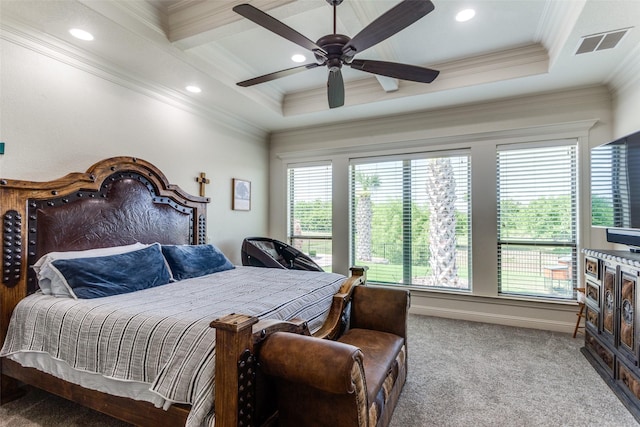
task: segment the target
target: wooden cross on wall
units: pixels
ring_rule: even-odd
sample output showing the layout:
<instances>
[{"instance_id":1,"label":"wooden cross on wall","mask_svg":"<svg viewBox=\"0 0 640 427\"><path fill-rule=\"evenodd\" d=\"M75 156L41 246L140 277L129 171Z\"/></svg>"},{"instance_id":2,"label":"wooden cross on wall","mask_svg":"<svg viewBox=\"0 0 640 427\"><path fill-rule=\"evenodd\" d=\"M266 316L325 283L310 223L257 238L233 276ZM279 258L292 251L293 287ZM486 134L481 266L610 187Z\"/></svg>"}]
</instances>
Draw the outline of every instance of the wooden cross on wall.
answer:
<instances>
[{"instance_id":1,"label":"wooden cross on wall","mask_svg":"<svg viewBox=\"0 0 640 427\"><path fill-rule=\"evenodd\" d=\"M201 172L199 177L196 177L196 182L199 183L199 195L203 197L205 196L205 185L210 183L210 180L206 178L206 174L205 172Z\"/></svg>"}]
</instances>

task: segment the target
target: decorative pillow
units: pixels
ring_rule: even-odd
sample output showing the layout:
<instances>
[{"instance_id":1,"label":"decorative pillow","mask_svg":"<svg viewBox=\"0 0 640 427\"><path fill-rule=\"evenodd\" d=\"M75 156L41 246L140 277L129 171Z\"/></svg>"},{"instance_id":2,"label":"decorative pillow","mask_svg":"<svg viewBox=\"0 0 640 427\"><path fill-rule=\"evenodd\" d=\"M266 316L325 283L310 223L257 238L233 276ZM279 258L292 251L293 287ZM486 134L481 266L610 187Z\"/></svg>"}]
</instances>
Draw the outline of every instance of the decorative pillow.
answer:
<instances>
[{"instance_id":1,"label":"decorative pillow","mask_svg":"<svg viewBox=\"0 0 640 427\"><path fill-rule=\"evenodd\" d=\"M236 268L219 249L213 245L208 244L206 245L162 245L162 251L169 265L175 280L181 280L205 275Z\"/></svg>"},{"instance_id":2,"label":"decorative pillow","mask_svg":"<svg viewBox=\"0 0 640 427\"><path fill-rule=\"evenodd\" d=\"M58 277L57 272L53 271L50 266L53 261L60 259L87 258L117 254L133 251L149 246L141 243L135 243L130 245L111 247L77 251L55 252L51 252L41 257L33 266L38 279L38 284L43 294L61 296L69 296L66 286L56 282Z\"/></svg>"},{"instance_id":3,"label":"decorative pillow","mask_svg":"<svg viewBox=\"0 0 640 427\"><path fill-rule=\"evenodd\" d=\"M158 243L135 251L106 256L55 260L51 264L51 269L57 272L58 278L67 288L69 295L74 298L90 299L126 293L167 284L171 281L171 275Z\"/></svg>"}]
</instances>

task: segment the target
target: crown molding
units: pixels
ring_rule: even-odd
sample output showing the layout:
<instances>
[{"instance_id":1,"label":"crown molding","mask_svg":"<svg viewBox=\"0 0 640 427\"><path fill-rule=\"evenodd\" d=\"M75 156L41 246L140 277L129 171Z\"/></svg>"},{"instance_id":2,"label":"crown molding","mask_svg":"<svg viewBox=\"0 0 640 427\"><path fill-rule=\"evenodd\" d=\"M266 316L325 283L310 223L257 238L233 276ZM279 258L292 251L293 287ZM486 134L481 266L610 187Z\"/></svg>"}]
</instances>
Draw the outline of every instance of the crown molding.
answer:
<instances>
[{"instance_id":1,"label":"crown molding","mask_svg":"<svg viewBox=\"0 0 640 427\"><path fill-rule=\"evenodd\" d=\"M640 84L640 44L633 49L633 50L615 69L606 81L609 84L616 95L630 89L630 87Z\"/></svg>"},{"instance_id":2,"label":"crown molding","mask_svg":"<svg viewBox=\"0 0 640 427\"><path fill-rule=\"evenodd\" d=\"M179 0L174 3L167 4L165 13L168 15L178 12L183 9L191 7L197 3L205 2L207 0Z\"/></svg>"},{"instance_id":3,"label":"crown molding","mask_svg":"<svg viewBox=\"0 0 640 427\"><path fill-rule=\"evenodd\" d=\"M195 2L175 10L170 10L168 17L169 27L169 40L184 49L191 48L214 40L225 35L233 34L236 28L222 28L239 21L249 29L249 23L240 15L233 11L234 6L248 2L244 0L224 0L222 1L211 1ZM285 7L289 13L316 8L319 5L306 3L301 6L296 0L255 0L250 3L261 10L266 12L270 11L274 12Z\"/></svg>"},{"instance_id":4,"label":"crown molding","mask_svg":"<svg viewBox=\"0 0 640 427\"><path fill-rule=\"evenodd\" d=\"M547 138L554 139L576 138L587 136L590 129L597 123L599 119L590 119L571 122L564 122L541 125L530 125L515 126L511 128L484 132L472 131L466 131L456 135L446 135L432 136L426 135L423 131L419 133L405 134L392 141L372 141L362 144L337 147L309 149L297 151L279 152L275 154L276 158L287 161L298 159L325 157L330 157L338 155L348 155L353 156L399 150L400 146L405 154L408 150L417 152L424 151L426 147L463 145L468 147L474 144L489 141L502 144L508 143L541 141Z\"/></svg>"},{"instance_id":5,"label":"crown molding","mask_svg":"<svg viewBox=\"0 0 640 427\"><path fill-rule=\"evenodd\" d=\"M586 4L586 0L574 0L570 1L547 1L534 39L541 42L547 49L549 53L550 68L552 68L561 53L569 38Z\"/></svg>"},{"instance_id":6,"label":"crown molding","mask_svg":"<svg viewBox=\"0 0 640 427\"><path fill-rule=\"evenodd\" d=\"M247 70L253 69L250 65L243 61L231 59L234 57L225 48L217 48L213 43L193 49L189 52L190 62L194 63L199 69L210 75L215 76L216 79L230 87L235 87L238 80L237 76L245 74ZM269 109L282 117L282 103L283 93L272 86L265 85L258 90L249 90L244 92L244 95L252 101ZM211 60L215 57L215 63Z\"/></svg>"},{"instance_id":7,"label":"crown molding","mask_svg":"<svg viewBox=\"0 0 640 427\"><path fill-rule=\"evenodd\" d=\"M228 24L243 18L231 9L237 5L242 3L242 0L233 0L231 1L214 1L197 3L171 12L168 18L169 24L169 40L173 43Z\"/></svg>"},{"instance_id":8,"label":"crown molding","mask_svg":"<svg viewBox=\"0 0 640 427\"><path fill-rule=\"evenodd\" d=\"M103 2L96 2L92 0L78 0L88 7L142 37L153 42L155 47L159 49L208 76L212 76L226 86L232 88L236 86L237 76L242 74L246 69L250 69L249 65L245 63L240 64L231 60L233 56L223 49L216 49L213 44L207 44L185 51L175 44L169 43L167 37L168 31L166 10L179 12L190 11L197 7L208 6L232 9L227 4L227 0L223 2L214 2L199 0L184 0L163 8L147 2L117 2L113 1ZM260 91L247 91L244 95L252 101L269 109L282 117L282 93L272 88L265 87ZM216 58L214 63L210 58Z\"/></svg>"},{"instance_id":9,"label":"crown molding","mask_svg":"<svg viewBox=\"0 0 640 427\"><path fill-rule=\"evenodd\" d=\"M4 15L0 26L0 38L7 41L90 74L172 106L202 117L219 126L238 134L248 135L254 138L266 138L267 133L262 129L239 117L230 114L222 108L198 102L180 92L137 76L111 64L101 58L93 56L65 42L34 30L27 26Z\"/></svg>"},{"instance_id":10,"label":"crown molding","mask_svg":"<svg viewBox=\"0 0 640 427\"><path fill-rule=\"evenodd\" d=\"M401 81L398 90L394 92L387 92L381 91L379 83L372 77L345 83L346 105L357 105L414 96L458 88L547 73L549 64L549 59L546 49L539 43L463 59L434 65L428 67L440 70L440 74L434 82L429 84ZM326 110L326 88L322 86L311 90L297 92L285 95L283 106L284 116L290 116Z\"/></svg>"},{"instance_id":11,"label":"crown molding","mask_svg":"<svg viewBox=\"0 0 640 427\"><path fill-rule=\"evenodd\" d=\"M423 146L427 140L431 144L478 140L482 137L496 138L500 132L503 139L509 132L522 138L526 135L513 133L513 129L534 129L532 136L539 137L549 130L562 137L581 136L599 119L597 110L599 106L611 104L611 94L606 86L591 86L583 88L476 103L448 108L422 111L414 113L334 123L330 126L318 126L271 133L270 143L279 156L292 156L309 155L311 147L316 147L313 155L353 151L357 145L358 151L401 144L409 146L414 143ZM562 126L566 132L561 134L559 128L553 126ZM571 128L567 123L573 123Z\"/></svg>"},{"instance_id":12,"label":"crown molding","mask_svg":"<svg viewBox=\"0 0 640 427\"><path fill-rule=\"evenodd\" d=\"M162 11L145 1L140 2L136 1L132 2L108 1L78 0L79 3L121 25L134 30L137 34L155 42L166 42L167 38L166 34L168 30L167 16Z\"/></svg>"}]
</instances>

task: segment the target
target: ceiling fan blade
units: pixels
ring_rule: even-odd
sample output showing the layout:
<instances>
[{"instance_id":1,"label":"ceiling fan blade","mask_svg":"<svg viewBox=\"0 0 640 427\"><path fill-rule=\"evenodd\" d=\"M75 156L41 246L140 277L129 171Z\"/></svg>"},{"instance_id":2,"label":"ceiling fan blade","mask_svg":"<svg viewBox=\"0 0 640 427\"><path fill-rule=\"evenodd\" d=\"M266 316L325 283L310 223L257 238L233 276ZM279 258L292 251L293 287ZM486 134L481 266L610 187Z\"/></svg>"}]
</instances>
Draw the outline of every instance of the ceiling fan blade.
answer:
<instances>
[{"instance_id":1,"label":"ceiling fan blade","mask_svg":"<svg viewBox=\"0 0 640 427\"><path fill-rule=\"evenodd\" d=\"M246 87L270 81L283 77L294 74L304 71L308 69L312 69L320 66L321 65L316 63L308 64L287 69L282 70L247 80L237 83L238 86Z\"/></svg>"},{"instance_id":2,"label":"ceiling fan blade","mask_svg":"<svg viewBox=\"0 0 640 427\"><path fill-rule=\"evenodd\" d=\"M340 68L336 68L335 70L330 70L328 78L327 88L328 90L328 102L330 108L334 108L339 107L344 105L345 93L344 84L342 74Z\"/></svg>"},{"instance_id":3,"label":"ceiling fan blade","mask_svg":"<svg viewBox=\"0 0 640 427\"><path fill-rule=\"evenodd\" d=\"M345 57L350 58L370 47L377 44L407 27L433 11L435 7L430 0L404 0L398 4L372 22L352 38L343 48L342 52Z\"/></svg>"},{"instance_id":4,"label":"ceiling fan blade","mask_svg":"<svg viewBox=\"0 0 640 427\"><path fill-rule=\"evenodd\" d=\"M412 65L381 61L369 60L354 60L349 64L352 68L371 73L399 79L425 83L430 83L439 75L439 71L427 68Z\"/></svg>"},{"instance_id":5,"label":"ceiling fan blade","mask_svg":"<svg viewBox=\"0 0 640 427\"><path fill-rule=\"evenodd\" d=\"M302 47L314 52L321 54L321 56L326 56L326 52L314 42L290 27L264 12L249 4L241 4L233 7L233 11L261 26Z\"/></svg>"}]
</instances>

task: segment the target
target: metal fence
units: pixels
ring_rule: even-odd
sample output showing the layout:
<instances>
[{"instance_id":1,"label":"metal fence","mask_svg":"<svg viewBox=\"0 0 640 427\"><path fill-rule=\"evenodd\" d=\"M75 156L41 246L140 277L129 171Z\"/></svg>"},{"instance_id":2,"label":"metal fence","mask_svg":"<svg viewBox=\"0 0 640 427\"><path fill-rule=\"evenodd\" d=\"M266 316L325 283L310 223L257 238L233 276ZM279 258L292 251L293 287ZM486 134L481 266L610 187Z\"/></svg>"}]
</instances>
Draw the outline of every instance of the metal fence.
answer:
<instances>
[{"instance_id":1,"label":"metal fence","mask_svg":"<svg viewBox=\"0 0 640 427\"><path fill-rule=\"evenodd\" d=\"M539 296L567 299L573 298L576 282L575 247L559 247L502 245L498 258L499 270L499 292L505 294ZM369 266L368 280L375 282L400 284L404 283L402 258L398 259L398 254L402 254L402 243L384 243L373 246L371 260L355 260L355 264ZM293 239L291 244L313 258L315 262L327 271L331 271L332 259L332 239L306 237ZM431 273L429 245L414 245L412 249L411 272L411 285L439 287L428 279ZM458 288L469 289L471 285L471 263L468 246L457 246L455 257L457 273L460 279Z\"/></svg>"},{"instance_id":2,"label":"metal fence","mask_svg":"<svg viewBox=\"0 0 640 427\"><path fill-rule=\"evenodd\" d=\"M502 245L499 251L499 278L500 292L506 294L530 295L535 296L544 296L556 298L573 298L574 293L573 289L576 285L576 248L569 246L550 246Z\"/></svg>"}]
</instances>

